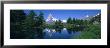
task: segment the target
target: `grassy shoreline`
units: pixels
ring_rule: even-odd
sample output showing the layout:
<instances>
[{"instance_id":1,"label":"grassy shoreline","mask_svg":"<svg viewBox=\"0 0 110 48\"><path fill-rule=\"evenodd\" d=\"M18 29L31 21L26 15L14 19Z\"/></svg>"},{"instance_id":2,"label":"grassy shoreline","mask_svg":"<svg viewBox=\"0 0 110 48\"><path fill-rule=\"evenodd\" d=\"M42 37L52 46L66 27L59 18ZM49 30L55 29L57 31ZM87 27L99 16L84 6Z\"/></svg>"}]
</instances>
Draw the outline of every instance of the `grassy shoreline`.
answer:
<instances>
[{"instance_id":1,"label":"grassy shoreline","mask_svg":"<svg viewBox=\"0 0 110 48\"><path fill-rule=\"evenodd\" d=\"M94 24L96 25L91 25L83 31L79 34L81 35L75 36L75 39L101 39L101 25L99 24Z\"/></svg>"}]
</instances>

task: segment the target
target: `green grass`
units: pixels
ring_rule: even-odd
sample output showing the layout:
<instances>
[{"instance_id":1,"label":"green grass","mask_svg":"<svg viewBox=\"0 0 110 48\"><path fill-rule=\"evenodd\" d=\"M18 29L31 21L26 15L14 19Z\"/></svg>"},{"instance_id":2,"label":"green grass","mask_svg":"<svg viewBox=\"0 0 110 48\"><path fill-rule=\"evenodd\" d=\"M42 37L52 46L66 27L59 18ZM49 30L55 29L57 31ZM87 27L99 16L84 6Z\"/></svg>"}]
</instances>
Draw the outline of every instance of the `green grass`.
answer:
<instances>
[{"instance_id":1,"label":"green grass","mask_svg":"<svg viewBox=\"0 0 110 48\"><path fill-rule=\"evenodd\" d=\"M99 24L94 24L96 25L91 25L83 31L80 33L80 35L74 37L74 38L79 39L100 39L101 37L101 25Z\"/></svg>"}]
</instances>

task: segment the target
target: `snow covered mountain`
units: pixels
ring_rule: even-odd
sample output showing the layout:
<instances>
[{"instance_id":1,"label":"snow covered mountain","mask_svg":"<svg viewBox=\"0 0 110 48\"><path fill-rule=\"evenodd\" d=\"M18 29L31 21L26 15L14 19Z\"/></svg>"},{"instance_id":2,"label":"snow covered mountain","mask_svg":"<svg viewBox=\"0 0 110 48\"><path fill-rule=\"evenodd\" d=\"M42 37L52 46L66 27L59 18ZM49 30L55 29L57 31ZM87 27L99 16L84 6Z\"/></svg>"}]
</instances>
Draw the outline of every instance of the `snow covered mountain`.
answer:
<instances>
[{"instance_id":1,"label":"snow covered mountain","mask_svg":"<svg viewBox=\"0 0 110 48\"><path fill-rule=\"evenodd\" d=\"M92 16L86 15L84 19L85 20L89 20L101 14L99 13L94 16Z\"/></svg>"},{"instance_id":2,"label":"snow covered mountain","mask_svg":"<svg viewBox=\"0 0 110 48\"><path fill-rule=\"evenodd\" d=\"M58 19L52 16L54 15L50 14L49 14L47 19L46 20L47 23L52 23L59 20L60 19ZM66 23L66 20L60 20L64 23Z\"/></svg>"},{"instance_id":3,"label":"snow covered mountain","mask_svg":"<svg viewBox=\"0 0 110 48\"><path fill-rule=\"evenodd\" d=\"M49 13L47 20L46 18L46 22L57 21L59 19L54 18L51 13L50 15Z\"/></svg>"},{"instance_id":4,"label":"snow covered mountain","mask_svg":"<svg viewBox=\"0 0 110 48\"><path fill-rule=\"evenodd\" d=\"M49 14L47 19L46 20L47 23L54 23L52 22L59 20L55 18L54 18L52 14Z\"/></svg>"}]
</instances>

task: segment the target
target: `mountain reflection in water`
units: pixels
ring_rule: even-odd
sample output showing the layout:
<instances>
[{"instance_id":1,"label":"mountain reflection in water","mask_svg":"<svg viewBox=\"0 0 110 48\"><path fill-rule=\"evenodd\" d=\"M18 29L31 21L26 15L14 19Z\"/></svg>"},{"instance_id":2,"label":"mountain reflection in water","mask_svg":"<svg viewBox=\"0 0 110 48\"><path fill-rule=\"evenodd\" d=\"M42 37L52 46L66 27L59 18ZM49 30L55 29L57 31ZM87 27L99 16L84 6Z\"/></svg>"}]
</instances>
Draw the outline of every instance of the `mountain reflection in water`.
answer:
<instances>
[{"instance_id":1,"label":"mountain reflection in water","mask_svg":"<svg viewBox=\"0 0 110 48\"><path fill-rule=\"evenodd\" d=\"M80 34L80 32L70 31L65 28L61 29L49 29L47 28L42 31L46 34L42 37L45 39L71 39L72 37Z\"/></svg>"}]
</instances>

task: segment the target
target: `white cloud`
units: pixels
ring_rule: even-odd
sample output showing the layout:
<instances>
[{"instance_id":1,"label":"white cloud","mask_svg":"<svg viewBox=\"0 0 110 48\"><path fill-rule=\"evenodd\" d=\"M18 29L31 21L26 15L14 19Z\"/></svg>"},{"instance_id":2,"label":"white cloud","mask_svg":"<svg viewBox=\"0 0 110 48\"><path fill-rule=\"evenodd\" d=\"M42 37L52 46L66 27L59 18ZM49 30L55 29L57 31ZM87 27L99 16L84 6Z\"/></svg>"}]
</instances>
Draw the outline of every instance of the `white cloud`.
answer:
<instances>
[{"instance_id":1,"label":"white cloud","mask_svg":"<svg viewBox=\"0 0 110 48\"><path fill-rule=\"evenodd\" d=\"M66 20L62 20L62 22L68 22Z\"/></svg>"},{"instance_id":2,"label":"white cloud","mask_svg":"<svg viewBox=\"0 0 110 48\"><path fill-rule=\"evenodd\" d=\"M46 19L46 22L50 20Z\"/></svg>"},{"instance_id":3,"label":"white cloud","mask_svg":"<svg viewBox=\"0 0 110 48\"><path fill-rule=\"evenodd\" d=\"M87 14L86 17L89 17Z\"/></svg>"},{"instance_id":4,"label":"white cloud","mask_svg":"<svg viewBox=\"0 0 110 48\"><path fill-rule=\"evenodd\" d=\"M57 21L59 19L53 18L53 21Z\"/></svg>"}]
</instances>

